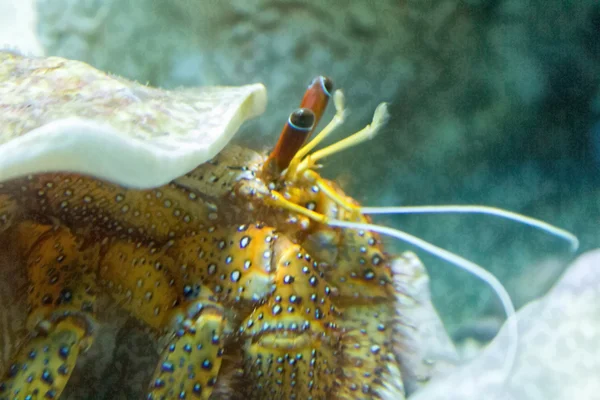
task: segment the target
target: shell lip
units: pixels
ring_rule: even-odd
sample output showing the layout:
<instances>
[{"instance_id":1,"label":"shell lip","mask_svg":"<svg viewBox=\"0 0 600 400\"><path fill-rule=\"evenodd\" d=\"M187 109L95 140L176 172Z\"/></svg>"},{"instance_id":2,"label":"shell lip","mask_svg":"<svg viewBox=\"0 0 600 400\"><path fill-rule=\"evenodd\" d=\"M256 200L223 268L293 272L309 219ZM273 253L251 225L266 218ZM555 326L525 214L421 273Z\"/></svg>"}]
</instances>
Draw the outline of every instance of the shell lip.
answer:
<instances>
[{"instance_id":1,"label":"shell lip","mask_svg":"<svg viewBox=\"0 0 600 400\"><path fill-rule=\"evenodd\" d=\"M71 117L54 120L0 145L0 182L33 174L59 172L83 174L132 188L145 189L161 186L187 173L217 155L231 139L246 120L256 117L265 111L267 99L265 86L261 84L246 85L247 90L243 98L223 116L229 119L221 125L219 133L206 141L184 141L158 137L148 141L141 140L121 132L110 124L79 117Z\"/></svg>"}]
</instances>

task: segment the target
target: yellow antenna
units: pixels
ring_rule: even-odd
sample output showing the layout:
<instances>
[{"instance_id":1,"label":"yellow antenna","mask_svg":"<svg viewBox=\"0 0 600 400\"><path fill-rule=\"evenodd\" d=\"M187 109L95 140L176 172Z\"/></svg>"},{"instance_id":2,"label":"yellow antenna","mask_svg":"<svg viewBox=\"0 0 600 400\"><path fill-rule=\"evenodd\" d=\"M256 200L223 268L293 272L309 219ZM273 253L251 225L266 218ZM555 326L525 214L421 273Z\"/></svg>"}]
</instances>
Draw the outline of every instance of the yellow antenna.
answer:
<instances>
[{"instance_id":1,"label":"yellow antenna","mask_svg":"<svg viewBox=\"0 0 600 400\"><path fill-rule=\"evenodd\" d=\"M337 90L333 96L333 101L336 113L330 122L308 143L297 152L293 158L287 170L286 177L293 179L297 171L297 167L310 151L315 148L318 144L333 132L344 122L346 113L344 107L344 96L342 90Z\"/></svg>"},{"instance_id":2,"label":"yellow antenna","mask_svg":"<svg viewBox=\"0 0 600 400\"><path fill-rule=\"evenodd\" d=\"M315 152L309 156L304 158L297 168L295 172L298 173L312 167L315 162L328 156L337 153L346 149L357 145L365 141L373 138L385 124L389 118L387 103L381 103L375 110L372 122L361 130L350 136L333 144ZM318 138L319 134L315 139L316 140Z\"/></svg>"}]
</instances>

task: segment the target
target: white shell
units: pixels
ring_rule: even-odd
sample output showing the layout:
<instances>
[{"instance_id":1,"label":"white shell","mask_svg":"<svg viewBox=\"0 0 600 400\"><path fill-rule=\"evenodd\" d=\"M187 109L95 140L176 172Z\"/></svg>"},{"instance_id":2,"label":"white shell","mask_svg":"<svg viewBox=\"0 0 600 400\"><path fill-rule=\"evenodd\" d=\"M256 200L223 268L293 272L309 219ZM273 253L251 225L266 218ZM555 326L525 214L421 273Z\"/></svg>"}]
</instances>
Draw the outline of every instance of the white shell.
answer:
<instances>
[{"instance_id":1,"label":"white shell","mask_svg":"<svg viewBox=\"0 0 600 400\"><path fill-rule=\"evenodd\" d=\"M411 400L445 399L450 400L510 399L546 400L597 399L600 388L598 373L600 369L600 268L600 249L594 249L582 255L571 264L556 285L543 297L533 301L520 309L516 315L519 331L517 360L509 376L503 379L502 367L510 341L515 340L506 324L497 336L476 358L445 376L433 380L422 390L411 396Z\"/></svg>"},{"instance_id":2,"label":"white shell","mask_svg":"<svg viewBox=\"0 0 600 400\"><path fill-rule=\"evenodd\" d=\"M230 140L243 122L264 112L266 105L266 91L262 83L238 87L209 87L171 91L156 89L101 72L84 63L55 57L45 58L33 58L7 52L0 52L0 182L35 173L63 171L86 174L133 188L148 188L162 185L186 173L215 156Z\"/></svg>"}]
</instances>

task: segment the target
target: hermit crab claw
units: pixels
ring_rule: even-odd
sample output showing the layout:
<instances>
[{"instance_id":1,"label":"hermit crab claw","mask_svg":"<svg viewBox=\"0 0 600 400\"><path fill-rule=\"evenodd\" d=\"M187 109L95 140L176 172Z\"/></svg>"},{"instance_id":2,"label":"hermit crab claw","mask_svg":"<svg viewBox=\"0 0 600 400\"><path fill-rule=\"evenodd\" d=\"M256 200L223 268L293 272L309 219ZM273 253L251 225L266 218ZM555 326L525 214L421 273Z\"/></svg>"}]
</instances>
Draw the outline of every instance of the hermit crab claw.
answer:
<instances>
[{"instance_id":1,"label":"hermit crab claw","mask_svg":"<svg viewBox=\"0 0 600 400\"><path fill-rule=\"evenodd\" d=\"M84 63L55 57L47 58L29 58L11 53L0 53L0 82L10 83L0 85L0 105L3 111L0 117L0 182L30 174L52 171L67 171L85 174L134 188L146 188L160 186L186 173L214 156L225 147L243 122L264 112L266 105L266 91L262 83L238 87L210 87L172 91L166 91L123 80L97 70Z\"/></svg>"}]
</instances>

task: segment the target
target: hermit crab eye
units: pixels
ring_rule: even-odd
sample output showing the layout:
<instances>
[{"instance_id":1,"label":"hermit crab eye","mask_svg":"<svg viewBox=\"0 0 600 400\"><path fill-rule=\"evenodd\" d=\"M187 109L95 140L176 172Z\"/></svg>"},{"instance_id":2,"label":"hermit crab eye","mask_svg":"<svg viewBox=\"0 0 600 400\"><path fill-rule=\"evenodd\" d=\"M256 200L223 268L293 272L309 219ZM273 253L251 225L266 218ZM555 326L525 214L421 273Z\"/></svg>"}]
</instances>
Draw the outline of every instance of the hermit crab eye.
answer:
<instances>
[{"instance_id":1,"label":"hermit crab eye","mask_svg":"<svg viewBox=\"0 0 600 400\"><path fill-rule=\"evenodd\" d=\"M288 167L289 163L304 143L309 134L311 133L315 123L315 115L312 110L305 108L300 108L291 113L281 133L278 141L266 164L267 167L273 172L279 173Z\"/></svg>"},{"instance_id":2,"label":"hermit crab eye","mask_svg":"<svg viewBox=\"0 0 600 400\"><path fill-rule=\"evenodd\" d=\"M288 120L288 125L292 128L291 130L292 134L297 135L296 133L303 134L303 132L312 130L315 120L315 115L310 109L302 108L292 112Z\"/></svg>"},{"instance_id":3,"label":"hermit crab eye","mask_svg":"<svg viewBox=\"0 0 600 400\"><path fill-rule=\"evenodd\" d=\"M278 174L287 168L295 155L310 136L322 117L328 104L333 88L333 83L330 78L323 76L318 76L311 82L306 91L300 104L300 108L292 113L282 131L279 139L273 151L265 164L265 171L269 174Z\"/></svg>"},{"instance_id":4,"label":"hermit crab eye","mask_svg":"<svg viewBox=\"0 0 600 400\"><path fill-rule=\"evenodd\" d=\"M333 90L333 82L329 77L323 76L321 76L315 79L316 80L318 79L319 83L320 82L322 89L327 96L331 97Z\"/></svg>"},{"instance_id":5,"label":"hermit crab eye","mask_svg":"<svg viewBox=\"0 0 600 400\"><path fill-rule=\"evenodd\" d=\"M301 102L300 107L311 109L315 114L315 128L319 122L327 106L329 99L332 95L333 87L333 83L330 78L323 76L319 76L314 79L308 87Z\"/></svg>"}]
</instances>

